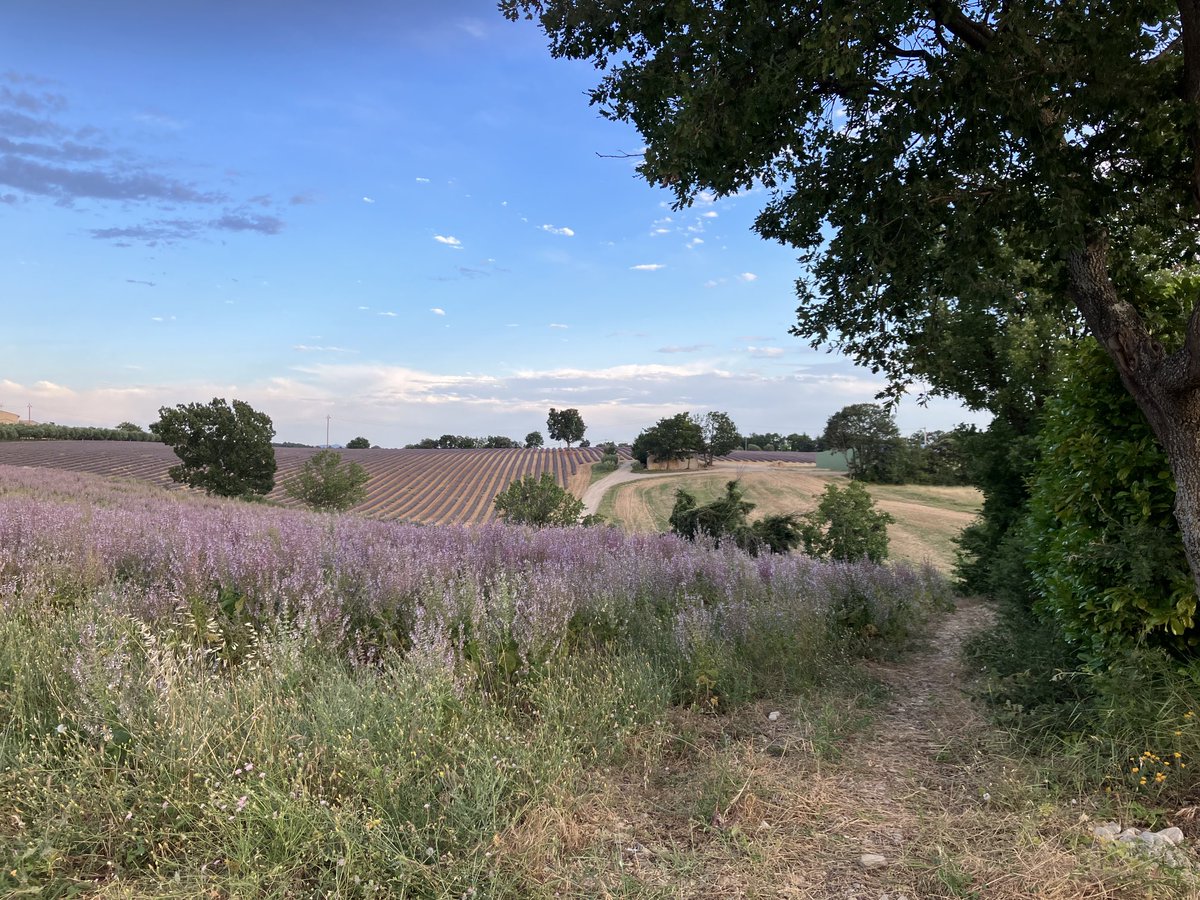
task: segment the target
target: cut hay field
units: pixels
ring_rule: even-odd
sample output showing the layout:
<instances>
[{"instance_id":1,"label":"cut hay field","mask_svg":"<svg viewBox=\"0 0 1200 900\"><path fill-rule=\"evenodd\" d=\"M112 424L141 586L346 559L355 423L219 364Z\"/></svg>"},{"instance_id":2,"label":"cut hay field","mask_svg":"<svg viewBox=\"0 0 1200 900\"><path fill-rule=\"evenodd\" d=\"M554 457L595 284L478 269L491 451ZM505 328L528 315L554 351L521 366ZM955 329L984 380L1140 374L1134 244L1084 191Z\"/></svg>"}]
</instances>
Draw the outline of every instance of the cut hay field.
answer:
<instances>
[{"instance_id":1,"label":"cut hay field","mask_svg":"<svg viewBox=\"0 0 1200 900\"><path fill-rule=\"evenodd\" d=\"M677 488L686 487L702 504L718 498L729 479L740 479L747 500L756 504L750 519L773 514L802 513L812 509L829 482L845 482L844 475L807 466L738 462L718 462L712 470L647 475L614 488L605 496L598 513L629 532L665 531ZM915 485L867 485L879 508L892 514L898 520L889 527L892 559L917 563L928 561L942 571L949 571L954 561L954 538L977 515L982 498L976 488Z\"/></svg>"},{"instance_id":2,"label":"cut hay field","mask_svg":"<svg viewBox=\"0 0 1200 900\"><path fill-rule=\"evenodd\" d=\"M340 450L344 460L358 462L370 473L366 500L352 511L372 518L428 524L472 524L494 519L493 498L510 483L527 475L553 474L558 483L580 496L590 479L590 466L601 457L599 448L556 449L392 450L388 449ZM0 465L54 469L106 476L130 478L166 487L174 487L166 471L179 460L168 446L155 443L92 441L0 441ZM317 451L309 448L276 448L278 485ZM288 505L292 504L278 486L269 499Z\"/></svg>"}]
</instances>

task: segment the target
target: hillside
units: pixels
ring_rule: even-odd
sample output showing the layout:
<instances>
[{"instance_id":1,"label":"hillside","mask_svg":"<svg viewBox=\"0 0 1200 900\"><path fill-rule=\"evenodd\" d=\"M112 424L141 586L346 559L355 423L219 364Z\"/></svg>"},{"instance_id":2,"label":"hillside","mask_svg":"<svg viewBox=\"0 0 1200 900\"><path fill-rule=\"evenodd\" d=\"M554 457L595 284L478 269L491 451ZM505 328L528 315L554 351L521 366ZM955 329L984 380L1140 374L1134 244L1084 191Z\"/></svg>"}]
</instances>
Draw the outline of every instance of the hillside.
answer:
<instances>
[{"instance_id":1,"label":"hillside","mask_svg":"<svg viewBox=\"0 0 1200 900\"><path fill-rule=\"evenodd\" d=\"M360 463L371 476L365 501L352 511L372 518L409 521L425 524L466 524L486 522L495 518L491 500L511 482L527 475L553 474L559 484L580 495L586 486L591 464L601 458L599 448L555 449L393 450L385 449L341 450L342 458ZM163 444L96 441L0 441L0 465L55 469L106 476L131 478L165 487L175 487L166 471L178 461L172 450ZM276 448L277 486L317 451L311 448ZM290 502L279 486L269 498L289 506Z\"/></svg>"}]
</instances>

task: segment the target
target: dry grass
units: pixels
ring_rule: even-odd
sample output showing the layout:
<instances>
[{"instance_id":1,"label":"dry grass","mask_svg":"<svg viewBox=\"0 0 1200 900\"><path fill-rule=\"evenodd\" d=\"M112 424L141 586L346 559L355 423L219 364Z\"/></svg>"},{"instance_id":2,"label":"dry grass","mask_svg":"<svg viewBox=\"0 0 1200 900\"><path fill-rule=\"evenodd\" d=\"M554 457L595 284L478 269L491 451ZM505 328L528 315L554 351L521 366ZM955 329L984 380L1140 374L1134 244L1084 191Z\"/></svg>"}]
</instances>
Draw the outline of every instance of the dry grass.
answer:
<instances>
[{"instance_id":1,"label":"dry grass","mask_svg":"<svg viewBox=\"0 0 1200 900\"><path fill-rule=\"evenodd\" d=\"M1077 900L1081 898L1179 898L1200 896L1200 880L1158 867L1146 857L1094 846L1087 823L1112 814L1101 797L1058 797L981 716L959 687L958 653L962 639L988 621L989 610L970 602L949 619L929 647L899 664L874 667L874 675L889 693L885 704L849 694L788 701L776 723L769 720L770 705L748 708L726 718L674 711L660 742L650 742L621 766L594 773L587 795L572 809L532 816L504 844L527 866L534 860L547 893L568 898L923 898L979 898L983 900ZM866 872L857 861L863 853L879 853L888 859L886 867Z\"/></svg>"},{"instance_id":2,"label":"dry grass","mask_svg":"<svg viewBox=\"0 0 1200 900\"><path fill-rule=\"evenodd\" d=\"M600 506L600 515L629 531L665 531L677 488L684 487L695 495L700 503L709 502L721 494L727 481L739 478L747 500L757 505L750 519L772 514L803 513L813 508L828 482L842 482L845 475L795 464L719 463L713 469L676 473L670 476L648 476L643 480L620 485L607 494ZM897 521L889 529L892 559L917 563L929 561L944 572L954 564L954 539L975 516L982 500L975 488L909 485L867 486L880 508L894 515Z\"/></svg>"}]
</instances>

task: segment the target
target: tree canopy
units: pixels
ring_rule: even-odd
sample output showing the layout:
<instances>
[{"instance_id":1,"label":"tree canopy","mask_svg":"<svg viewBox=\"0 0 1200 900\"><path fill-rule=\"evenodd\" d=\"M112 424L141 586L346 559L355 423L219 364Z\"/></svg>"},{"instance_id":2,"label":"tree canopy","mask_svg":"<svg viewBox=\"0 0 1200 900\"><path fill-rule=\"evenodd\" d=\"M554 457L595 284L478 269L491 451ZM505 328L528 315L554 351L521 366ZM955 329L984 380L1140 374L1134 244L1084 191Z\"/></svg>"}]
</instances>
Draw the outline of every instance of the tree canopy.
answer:
<instances>
[{"instance_id":1,"label":"tree canopy","mask_svg":"<svg viewBox=\"0 0 1200 900\"><path fill-rule=\"evenodd\" d=\"M1178 318L1156 303L1152 283L1159 274L1195 260L1200 212L1200 5L1194 0L1073 4L1028 0L881 2L849 6L816 0L781 3L630 0L617 4L551 0L500 0L506 16L537 18L556 56L591 60L602 72L590 98L604 116L636 125L646 147L638 172L651 183L669 188L682 208L702 193L721 197L759 186L771 193L754 226L761 235L799 249L804 265L794 334L838 349L887 378L892 397L921 380L935 393L958 395L973 407L1030 415L1030 384L1045 372L1058 338L1090 330L1162 444L1177 484L1175 505L1194 578L1200 573L1200 306Z\"/></svg>"},{"instance_id":2,"label":"tree canopy","mask_svg":"<svg viewBox=\"0 0 1200 900\"><path fill-rule=\"evenodd\" d=\"M524 445L526 449L541 448L544 444L544 439L540 431L530 431L526 436Z\"/></svg>"},{"instance_id":3,"label":"tree canopy","mask_svg":"<svg viewBox=\"0 0 1200 900\"><path fill-rule=\"evenodd\" d=\"M193 403L160 408L158 421L150 425L150 430L173 449L182 462L167 471L174 480L219 496L243 496L264 495L273 489L276 463L272 441L274 430L270 417L239 400L230 403L216 397L208 404Z\"/></svg>"},{"instance_id":4,"label":"tree canopy","mask_svg":"<svg viewBox=\"0 0 1200 900\"><path fill-rule=\"evenodd\" d=\"M693 420L699 429L700 437L699 449L705 466L710 467L716 457L724 456L738 447L741 442L741 437L735 424L727 413L718 411L710 411L706 413L693 415Z\"/></svg>"},{"instance_id":5,"label":"tree canopy","mask_svg":"<svg viewBox=\"0 0 1200 900\"><path fill-rule=\"evenodd\" d=\"M548 415L547 424L548 434L552 440L560 440L566 443L569 449L572 442L582 441L586 428L583 420L578 410L574 408L559 410L551 408Z\"/></svg>"},{"instance_id":6,"label":"tree canopy","mask_svg":"<svg viewBox=\"0 0 1200 900\"><path fill-rule=\"evenodd\" d=\"M358 436L348 441L345 445L347 449L370 449L370 442L366 437Z\"/></svg>"},{"instance_id":7,"label":"tree canopy","mask_svg":"<svg viewBox=\"0 0 1200 900\"><path fill-rule=\"evenodd\" d=\"M832 415L827 422L822 441L830 449L850 452L849 469L851 476L860 480L883 482L897 480L893 475L897 456L902 452L902 445L897 427L891 412L880 404L861 403L847 406Z\"/></svg>"},{"instance_id":8,"label":"tree canopy","mask_svg":"<svg viewBox=\"0 0 1200 900\"><path fill-rule=\"evenodd\" d=\"M641 432L632 444L632 455L644 465L648 464L650 456L669 465L673 461L686 459L699 450L704 442L700 425L685 411L672 416L660 419L657 423Z\"/></svg>"}]
</instances>

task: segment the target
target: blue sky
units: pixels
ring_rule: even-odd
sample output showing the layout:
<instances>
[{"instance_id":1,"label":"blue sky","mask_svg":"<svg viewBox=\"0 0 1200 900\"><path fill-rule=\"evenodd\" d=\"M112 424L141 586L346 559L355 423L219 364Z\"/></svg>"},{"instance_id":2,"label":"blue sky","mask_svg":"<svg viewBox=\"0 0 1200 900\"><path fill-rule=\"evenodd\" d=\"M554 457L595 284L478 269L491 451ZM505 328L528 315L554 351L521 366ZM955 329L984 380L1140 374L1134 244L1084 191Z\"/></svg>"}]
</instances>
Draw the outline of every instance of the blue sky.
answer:
<instances>
[{"instance_id":1,"label":"blue sky","mask_svg":"<svg viewBox=\"0 0 1200 900\"><path fill-rule=\"evenodd\" d=\"M7 0L0 16L0 407L42 421L78 424L150 423L161 405L237 397L272 415L279 439L322 443L328 414L336 442L361 434L387 447L442 433L523 435L544 427L548 407L578 407L593 439L630 439L658 418L684 410L725 409L743 430L821 431L828 416L848 403L870 401L879 379L786 334L795 317L794 280L802 274L792 250L759 240L749 228L766 195L755 191L673 212L668 195L635 177L633 160L598 157L639 149L634 130L601 119L584 96L597 77L589 65L551 59L534 26L506 22L489 0L298 2L291 0L119 2ZM950 401L901 404L897 420L905 432L977 420Z\"/></svg>"}]
</instances>

